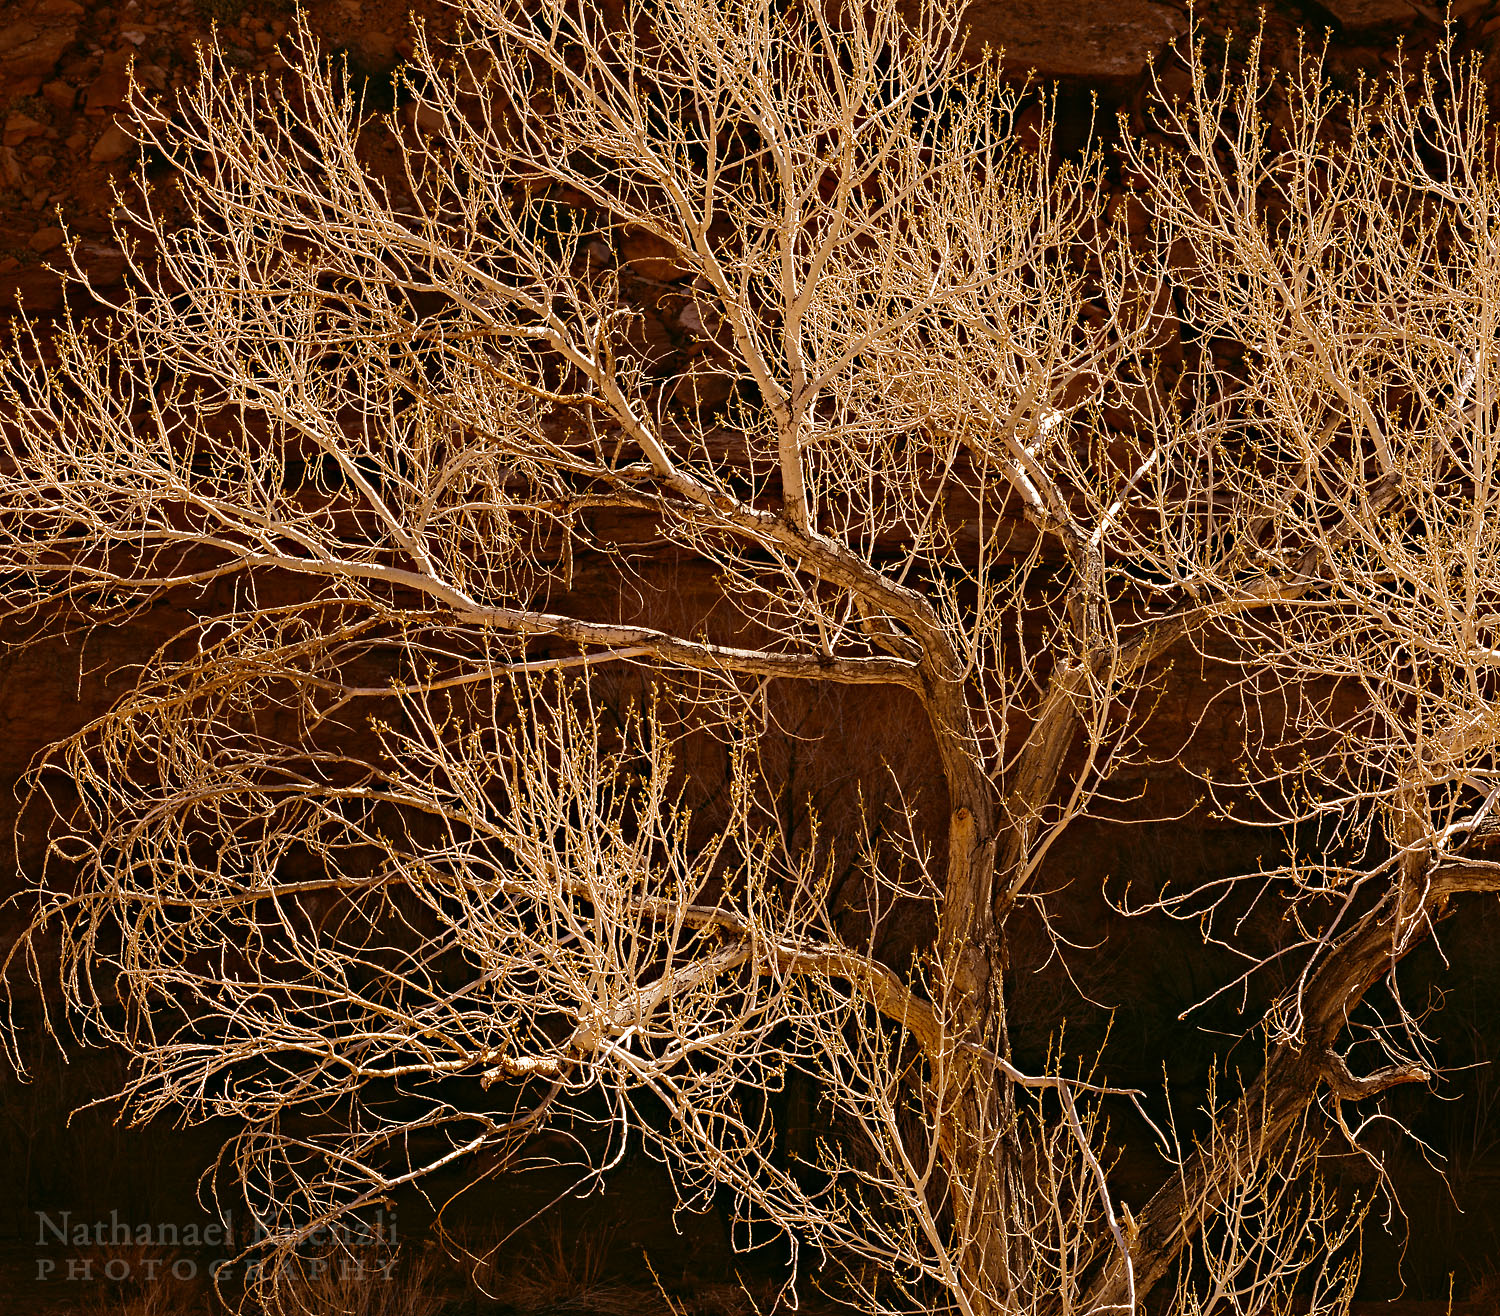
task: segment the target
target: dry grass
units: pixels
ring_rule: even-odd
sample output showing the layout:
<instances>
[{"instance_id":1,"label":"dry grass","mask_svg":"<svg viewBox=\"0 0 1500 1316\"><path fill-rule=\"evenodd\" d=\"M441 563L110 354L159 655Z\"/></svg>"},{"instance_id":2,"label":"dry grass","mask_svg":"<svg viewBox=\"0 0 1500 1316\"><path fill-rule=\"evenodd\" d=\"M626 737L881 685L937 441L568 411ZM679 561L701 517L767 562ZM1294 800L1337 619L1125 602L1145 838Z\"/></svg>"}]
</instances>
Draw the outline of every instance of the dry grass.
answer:
<instances>
[{"instance_id":1,"label":"dry grass","mask_svg":"<svg viewBox=\"0 0 1500 1316\"><path fill-rule=\"evenodd\" d=\"M173 1266L185 1257L179 1250L136 1244L103 1244L80 1251L78 1261L88 1266L89 1283L83 1284L84 1294L79 1306L80 1316L186 1316L209 1311L208 1286L195 1263L189 1276L173 1275Z\"/></svg>"},{"instance_id":2,"label":"dry grass","mask_svg":"<svg viewBox=\"0 0 1500 1316\"><path fill-rule=\"evenodd\" d=\"M331 1260L328 1265L298 1279L282 1297L282 1309L287 1313L303 1313L307 1316L438 1316L445 1306L433 1257L426 1252L409 1255L383 1269L373 1265L362 1265L348 1258Z\"/></svg>"},{"instance_id":3,"label":"dry grass","mask_svg":"<svg viewBox=\"0 0 1500 1316\"><path fill-rule=\"evenodd\" d=\"M573 1231L556 1221L527 1244L502 1258L498 1247L486 1253L474 1272L474 1284L481 1294L525 1316L540 1316L544 1313L587 1312L603 1316L633 1316L659 1312L666 1316L671 1309L653 1289L610 1278L613 1229Z\"/></svg>"},{"instance_id":4,"label":"dry grass","mask_svg":"<svg viewBox=\"0 0 1500 1316\"><path fill-rule=\"evenodd\" d=\"M185 1254L146 1247L108 1245L90 1249L79 1258L90 1262L95 1281L86 1285L78 1316L204 1316L225 1311L198 1267L192 1279L174 1278L171 1265ZM306 1316L438 1316L445 1306L431 1257L421 1254L383 1270L373 1267L342 1267L336 1262L300 1277L282 1293L282 1313Z\"/></svg>"},{"instance_id":5,"label":"dry grass","mask_svg":"<svg viewBox=\"0 0 1500 1316\"><path fill-rule=\"evenodd\" d=\"M670 1294L660 1288L661 1298L672 1316L762 1316L774 1306L774 1302L761 1302L742 1284L710 1283L695 1287L689 1294Z\"/></svg>"}]
</instances>

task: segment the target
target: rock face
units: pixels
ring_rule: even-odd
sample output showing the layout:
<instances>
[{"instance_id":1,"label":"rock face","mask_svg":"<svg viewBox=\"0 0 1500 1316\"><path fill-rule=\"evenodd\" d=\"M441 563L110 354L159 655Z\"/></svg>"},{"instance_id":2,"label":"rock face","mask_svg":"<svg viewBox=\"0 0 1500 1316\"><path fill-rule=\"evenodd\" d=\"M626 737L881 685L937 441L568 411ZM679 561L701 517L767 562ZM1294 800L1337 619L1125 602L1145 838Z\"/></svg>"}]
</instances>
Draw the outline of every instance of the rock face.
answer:
<instances>
[{"instance_id":1,"label":"rock face","mask_svg":"<svg viewBox=\"0 0 1500 1316\"><path fill-rule=\"evenodd\" d=\"M1347 34L1389 25L1408 24L1419 18L1418 8L1405 0L1319 0L1319 6L1335 18Z\"/></svg>"},{"instance_id":2,"label":"rock face","mask_svg":"<svg viewBox=\"0 0 1500 1316\"><path fill-rule=\"evenodd\" d=\"M1096 0L979 0L968 12L973 42L1004 49L1006 68L1014 74L1034 70L1039 77L1099 80L1126 80L1140 74L1149 60L1188 29L1187 9L1151 0L1117 0L1103 5Z\"/></svg>"},{"instance_id":3,"label":"rock face","mask_svg":"<svg viewBox=\"0 0 1500 1316\"><path fill-rule=\"evenodd\" d=\"M0 87L5 97L22 97L34 95L56 67L66 50L76 40L85 9L74 0L11 0L0 13Z\"/></svg>"},{"instance_id":4,"label":"rock face","mask_svg":"<svg viewBox=\"0 0 1500 1316\"><path fill-rule=\"evenodd\" d=\"M83 238L79 260L106 253L102 263L85 265L96 281L121 265L107 218L116 181L135 168L139 157L131 134L117 123L126 107L130 67L143 90L166 100L197 77L196 45L215 29L232 65L250 75L275 74L282 64L279 46L292 20L292 0L0 0L0 316L11 311L20 292L28 314L55 314L63 304L61 286L48 268L61 252L38 235L56 228L59 206L69 232ZM1190 25L1188 0L974 0L966 16L973 47L1004 48L1007 72L1018 80L1031 72L1044 84L1060 79L1070 91L1104 93L1104 118L1136 101L1147 62L1183 42ZM1442 26L1436 0L1305 0L1264 10L1269 62L1294 58L1295 27L1335 26L1331 55L1341 74L1388 66L1394 40L1404 35L1413 49L1432 43ZM435 33L453 20L448 0L305 0L305 9L326 50L347 53L357 74L370 76L376 91L411 46L410 11L426 17ZM1461 51L1489 57L1485 72L1500 86L1500 0L1455 0L1451 11L1462 33ZM1262 23L1260 0L1212 0L1197 7L1202 32L1216 41L1231 31L1244 37ZM639 237L625 255L641 276L671 282L678 273ZM1085 103L1076 135L1081 142L1093 121Z\"/></svg>"},{"instance_id":5,"label":"rock face","mask_svg":"<svg viewBox=\"0 0 1500 1316\"><path fill-rule=\"evenodd\" d=\"M62 284L49 267L76 255L97 289L117 280L123 263L108 221L116 183L138 166L136 135L120 122L127 112L131 74L145 94L165 99L197 78L197 43L208 40L215 26L232 65L249 75L274 74L283 65L278 45L294 19L289 0L0 0L0 317L13 312L19 294L26 314L53 315L65 304ZM357 72L379 85L409 46L408 10L442 11L442 0L309 0L312 25L331 51L348 51ZM55 239L59 206L69 233L83 240L66 253Z\"/></svg>"}]
</instances>

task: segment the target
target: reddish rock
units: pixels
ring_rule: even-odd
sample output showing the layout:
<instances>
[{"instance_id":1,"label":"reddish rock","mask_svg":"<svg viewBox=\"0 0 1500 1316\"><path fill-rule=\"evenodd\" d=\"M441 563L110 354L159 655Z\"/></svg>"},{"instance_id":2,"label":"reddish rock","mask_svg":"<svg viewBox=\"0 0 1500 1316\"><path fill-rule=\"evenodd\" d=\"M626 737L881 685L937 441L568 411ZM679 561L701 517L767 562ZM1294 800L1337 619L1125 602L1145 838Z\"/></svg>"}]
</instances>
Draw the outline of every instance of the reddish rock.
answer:
<instances>
[{"instance_id":1,"label":"reddish rock","mask_svg":"<svg viewBox=\"0 0 1500 1316\"><path fill-rule=\"evenodd\" d=\"M63 244L66 238L66 232L60 227L52 226L37 231L28 242L29 249L39 254L45 254L55 250Z\"/></svg>"},{"instance_id":2,"label":"reddish rock","mask_svg":"<svg viewBox=\"0 0 1500 1316\"><path fill-rule=\"evenodd\" d=\"M111 123L93 146L89 156L90 161L96 163L111 163L124 157L134 147L133 139L116 123Z\"/></svg>"},{"instance_id":3,"label":"reddish rock","mask_svg":"<svg viewBox=\"0 0 1500 1316\"><path fill-rule=\"evenodd\" d=\"M58 312L64 304L65 290L57 274L41 264L22 265L0 277L0 310L7 315L17 307L18 298L24 314L46 314Z\"/></svg>"},{"instance_id":4,"label":"reddish rock","mask_svg":"<svg viewBox=\"0 0 1500 1316\"><path fill-rule=\"evenodd\" d=\"M1319 0L1319 5L1338 21L1346 33L1365 29L1396 24L1406 25L1417 19L1422 10L1417 6L1404 0Z\"/></svg>"},{"instance_id":5,"label":"reddish rock","mask_svg":"<svg viewBox=\"0 0 1500 1316\"><path fill-rule=\"evenodd\" d=\"M40 90L44 99L57 110L64 113L70 112L75 105L77 95L76 88L66 81L58 79L45 83Z\"/></svg>"},{"instance_id":6,"label":"reddish rock","mask_svg":"<svg viewBox=\"0 0 1500 1316\"><path fill-rule=\"evenodd\" d=\"M420 136L429 137L437 137L443 135L446 130L446 121L441 111L424 103L411 102L404 109L404 116L408 127Z\"/></svg>"},{"instance_id":7,"label":"reddish rock","mask_svg":"<svg viewBox=\"0 0 1500 1316\"><path fill-rule=\"evenodd\" d=\"M966 16L971 28L971 45L1004 48L1006 69L1017 76L1033 69L1042 78L1127 79L1139 74L1151 58L1188 28L1186 9L1150 0L1117 0L1105 6L1093 0L977 0Z\"/></svg>"},{"instance_id":8,"label":"reddish rock","mask_svg":"<svg viewBox=\"0 0 1500 1316\"><path fill-rule=\"evenodd\" d=\"M98 289L118 283L123 276L126 266L125 254L118 248L106 242L86 241L80 243L76 253L80 265L87 275L91 286Z\"/></svg>"},{"instance_id":9,"label":"reddish rock","mask_svg":"<svg viewBox=\"0 0 1500 1316\"><path fill-rule=\"evenodd\" d=\"M378 68L393 64L396 57L396 42L393 36L387 33L368 29L358 39L357 44L360 52L370 64Z\"/></svg>"},{"instance_id":10,"label":"reddish rock","mask_svg":"<svg viewBox=\"0 0 1500 1316\"><path fill-rule=\"evenodd\" d=\"M11 147L18 145L32 137L40 135L44 130L44 125L28 115L17 113L9 116L4 120L3 135L3 145Z\"/></svg>"},{"instance_id":11,"label":"reddish rock","mask_svg":"<svg viewBox=\"0 0 1500 1316\"><path fill-rule=\"evenodd\" d=\"M682 264L675 248L655 235L641 229L629 229L621 236L617 245L624 262L630 266L636 275L652 281L675 282L691 272Z\"/></svg>"},{"instance_id":12,"label":"reddish rock","mask_svg":"<svg viewBox=\"0 0 1500 1316\"><path fill-rule=\"evenodd\" d=\"M130 66L135 57L133 49L123 49L106 55L99 73L90 86L85 102L86 113L95 114L106 114L122 108L127 104L130 81Z\"/></svg>"},{"instance_id":13,"label":"reddish rock","mask_svg":"<svg viewBox=\"0 0 1500 1316\"><path fill-rule=\"evenodd\" d=\"M87 308L89 295L78 288L75 281L71 289L55 270L36 260L26 263L10 258L0 262L0 318L14 311L18 295L27 314L56 314L68 300L77 308ZM107 243L81 240L70 253L61 250L61 228L49 228L38 231L27 245L61 269L69 269L75 258L93 289L100 290L120 283L126 264L122 251ZM6 711L4 681L0 677L0 725L7 711L15 717L15 709ZM5 815L0 803L0 820ZM0 761L5 750L0 745ZM44 241L53 245L38 247Z\"/></svg>"},{"instance_id":14,"label":"reddish rock","mask_svg":"<svg viewBox=\"0 0 1500 1316\"><path fill-rule=\"evenodd\" d=\"M76 40L84 8L72 0L8 0L0 8L0 87L7 98L33 95L54 71L67 48Z\"/></svg>"}]
</instances>

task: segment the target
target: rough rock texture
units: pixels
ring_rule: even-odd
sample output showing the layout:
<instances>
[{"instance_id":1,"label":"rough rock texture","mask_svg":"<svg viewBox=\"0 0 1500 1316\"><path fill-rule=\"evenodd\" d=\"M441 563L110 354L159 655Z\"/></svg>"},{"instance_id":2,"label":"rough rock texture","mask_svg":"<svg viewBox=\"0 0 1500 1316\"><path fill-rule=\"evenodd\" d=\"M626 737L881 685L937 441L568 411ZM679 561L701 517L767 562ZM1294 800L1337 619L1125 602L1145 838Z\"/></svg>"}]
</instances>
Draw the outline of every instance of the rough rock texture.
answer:
<instances>
[{"instance_id":1,"label":"rough rock texture","mask_svg":"<svg viewBox=\"0 0 1500 1316\"><path fill-rule=\"evenodd\" d=\"M35 94L76 38L86 9L74 0L12 0L0 8L0 92L7 97L23 97Z\"/></svg>"},{"instance_id":2,"label":"rough rock texture","mask_svg":"<svg viewBox=\"0 0 1500 1316\"><path fill-rule=\"evenodd\" d=\"M278 48L292 18L287 0L117 0L119 7L96 0L0 0L0 269L0 315L20 302L27 313L43 316L61 309L64 293L54 269L75 261L106 294L126 268L107 221L113 182L137 167L137 148L120 119L127 104L131 71L147 91L167 96L197 76L196 45L216 28L233 65L274 75L283 64ZM1107 104L1099 117L1083 110L1082 123L1111 124L1113 105L1132 113L1137 131L1148 129L1138 116L1150 60L1186 39L1187 7L1168 0L978 0L969 14L972 43L1004 47L1010 71L1101 90ZM408 0L310 0L310 19L328 48L347 52L351 69L379 84L412 47ZM661 244L646 234L626 233L614 255L643 313L638 332L655 353L681 347L685 301L672 295L682 274ZM24 712L25 726L14 726L0 755L0 782L12 779L44 740L65 733L83 713L74 689L38 691L27 684L47 677L25 664L0 674L0 701ZM1440 30L1429 23L1419 32L1372 17L1379 5L1409 9L1416 24L1428 20L1405 0L1327 0L1346 26L1333 34L1329 69L1342 79L1389 64L1398 35L1420 49ZM1500 73L1500 0L1462 0L1455 10L1464 49L1477 51ZM1293 58L1298 21L1315 30L1324 11L1309 2L1301 12L1273 9L1265 14L1267 63ZM1198 12L1210 41L1253 32L1260 19L1252 0L1224 0ZM1213 753L1211 728L1200 726L1194 752ZM436 25L444 20L439 0L417 0ZM1165 79L1181 72L1170 58L1162 61ZM1192 723L1192 709L1177 710L1184 727ZM1388 23L1353 33L1355 22ZM63 656L63 668L76 670L76 659Z\"/></svg>"},{"instance_id":3,"label":"rough rock texture","mask_svg":"<svg viewBox=\"0 0 1500 1316\"><path fill-rule=\"evenodd\" d=\"M80 239L75 256L101 288L118 279L124 264L107 224L112 182L135 169L138 149L118 120L126 106L130 68L146 92L167 98L197 77L196 46L215 29L232 66L273 75L283 64L278 48L294 17L289 0L0 0L0 309L12 309L19 293L28 314L52 314L61 308L64 292L49 267L66 263L67 251L56 239L59 207L66 231ZM1172 75L1171 50L1185 41L1190 21L1187 0L976 0L967 15L973 47L1003 48L1009 72L1103 95L1102 119L1080 100L1079 123L1061 134L1063 150L1076 146L1090 123L1108 123L1113 107L1137 105L1153 58ZM1265 10L1267 62L1293 58L1298 24L1314 32L1333 26L1330 66L1340 77L1389 65L1399 37L1413 50L1428 47L1441 29L1441 13L1425 0L1306 0ZM347 53L352 70L380 86L411 47L410 7L426 14L439 29L453 17L441 0L306 0L312 26L330 51ZM1460 26L1461 48L1487 56L1500 82L1500 4L1495 0L1456 0L1451 13ZM1239 42L1262 22L1258 0L1217 0L1196 9L1204 35L1215 42L1232 30ZM642 277L670 282L675 275L642 240L624 254Z\"/></svg>"},{"instance_id":4,"label":"rough rock texture","mask_svg":"<svg viewBox=\"0 0 1500 1316\"><path fill-rule=\"evenodd\" d=\"M1149 61L1188 29L1186 8L1150 0L1121 0L1103 5L1096 0L979 0L968 13L973 40L1004 50L1006 68L1017 73L1034 70L1039 77L1096 80L1122 80L1138 76Z\"/></svg>"},{"instance_id":5,"label":"rough rock texture","mask_svg":"<svg viewBox=\"0 0 1500 1316\"><path fill-rule=\"evenodd\" d=\"M93 0L0 0L0 315L15 308L18 294L27 314L54 314L63 305L64 291L51 266L66 267L68 254L57 236L59 207L68 233L81 239L73 254L99 288L119 279L125 264L108 228L114 181L135 170L139 148L121 120L128 103L131 73L145 93L167 98L197 78L197 44L207 41L215 28L231 65L251 73L274 73L285 65L277 47L294 20L291 0ZM314 28L329 51L347 53L352 71L381 85L411 46L407 0L314 0L308 5ZM418 0L418 8L436 13L442 7L433 0Z\"/></svg>"},{"instance_id":6,"label":"rough rock texture","mask_svg":"<svg viewBox=\"0 0 1500 1316\"><path fill-rule=\"evenodd\" d=\"M1322 0L1321 5L1340 25L1346 34L1389 25L1408 25L1430 15L1422 12L1427 6L1418 6L1403 0Z\"/></svg>"}]
</instances>

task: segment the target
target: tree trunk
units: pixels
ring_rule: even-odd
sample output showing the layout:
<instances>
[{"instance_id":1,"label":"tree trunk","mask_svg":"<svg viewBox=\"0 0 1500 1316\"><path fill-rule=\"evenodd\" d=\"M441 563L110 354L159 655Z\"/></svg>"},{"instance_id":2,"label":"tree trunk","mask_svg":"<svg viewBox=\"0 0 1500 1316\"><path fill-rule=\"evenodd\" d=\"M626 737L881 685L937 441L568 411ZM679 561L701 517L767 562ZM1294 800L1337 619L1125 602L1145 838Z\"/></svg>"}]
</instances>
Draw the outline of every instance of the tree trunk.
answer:
<instances>
[{"instance_id":1,"label":"tree trunk","mask_svg":"<svg viewBox=\"0 0 1500 1316\"><path fill-rule=\"evenodd\" d=\"M1228 1116L1236 1159L1230 1164L1212 1162L1200 1148L1154 1196L1137 1217L1138 1232L1133 1252L1136 1294L1141 1298L1168 1271L1218 1203L1217 1185L1252 1170L1279 1147L1327 1082L1337 1098L1370 1096L1396 1083L1426 1080L1427 1074L1415 1066L1393 1067L1363 1082L1348 1079L1342 1060L1332 1051L1350 1015L1366 993L1421 941L1440 916L1457 885L1436 881L1418 884L1402 882L1324 962L1301 993L1302 1034L1298 1042L1279 1045L1271 1053L1263 1072ZM1114 1257L1087 1298L1086 1309L1107 1309L1127 1302L1124 1260Z\"/></svg>"}]
</instances>

